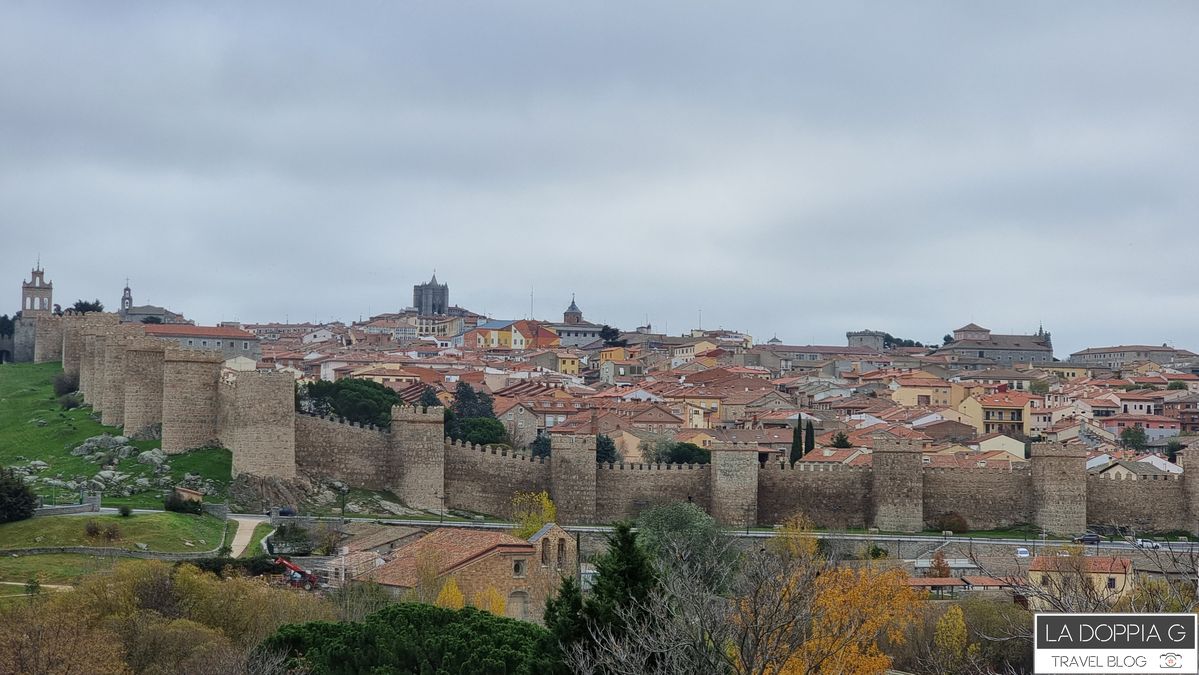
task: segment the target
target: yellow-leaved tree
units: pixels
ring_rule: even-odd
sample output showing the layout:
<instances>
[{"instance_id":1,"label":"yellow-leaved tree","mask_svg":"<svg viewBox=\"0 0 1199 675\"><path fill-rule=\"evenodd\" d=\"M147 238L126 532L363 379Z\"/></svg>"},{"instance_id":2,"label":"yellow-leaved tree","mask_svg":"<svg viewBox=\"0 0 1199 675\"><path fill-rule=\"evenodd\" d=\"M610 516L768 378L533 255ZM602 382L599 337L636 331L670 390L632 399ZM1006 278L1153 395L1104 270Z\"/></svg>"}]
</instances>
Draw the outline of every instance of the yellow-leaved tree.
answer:
<instances>
[{"instance_id":1,"label":"yellow-leaved tree","mask_svg":"<svg viewBox=\"0 0 1199 675\"><path fill-rule=\"evenodd\" d=\"M906 585L906 574L899 569L883 570L868 565L856 568L832 565L820 551L818 541L805 518L796 516L785 523L766 549L771 555L756 562L747 559L743 573L755 576L752 593L743 597L735 622L742 628L734 637L734 669L741 673L762 672L783 675L793 675L835 672L846 675L865 675L885 672L892 660L878 648L879 639L885 637L894 643L902 643L907 628L919 617L920 598Z\"/></svg>"},{"instance_id":2,"label":"yellow-leaved tree","mask_svg":"<svg viewBox=\"0 0 1199 675\"><path fill-rule=\"evenodd\" d=\"M442 586L440 591L437 596L435 604L441 607L454 610L461 609L465 606L465 598L455 579L450 577Z\"/></svg>"},{"instance_id":3,"label":"yellow-leaved tree","mask_svg":"<svg viewBox=\"0 0 1199 675\"><path fill-rule=\"evenodd\" d=\"M516 492L512 499L512 512L516 525L513 531L513 535L521 539L528 539L545 525L556 521L556 508L547 491L539 492Z\"/></svg>"},{"instance_id":4,"label":"yellow-leaved tree","mask_svg":"<svg viewBox=\"0 0 1199 675\"><path fill-rule=\"evenodd\" d=\"M476 594L475 599L474 606L482 610L497 616L504 616L506 611L506 602L503 596L493 586L488 586L487 588Z\"/></svg>"}]
</instances>

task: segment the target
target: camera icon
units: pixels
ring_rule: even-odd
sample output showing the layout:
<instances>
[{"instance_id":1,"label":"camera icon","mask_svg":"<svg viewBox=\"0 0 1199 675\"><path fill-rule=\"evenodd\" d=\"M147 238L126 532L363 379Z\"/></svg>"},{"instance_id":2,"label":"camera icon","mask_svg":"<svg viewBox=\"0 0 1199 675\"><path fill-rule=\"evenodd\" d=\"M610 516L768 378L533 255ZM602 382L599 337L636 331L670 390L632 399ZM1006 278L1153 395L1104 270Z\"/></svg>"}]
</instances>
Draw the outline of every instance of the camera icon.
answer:
<instances>
[{"instance_id":1,"label":"camera icon","mask_svg":"<svg viewBox=\"0 0 1199 675\"><path fill-rule=\"evenodd\" d=\"M1160 656L1160 667L1165 668L1182 668L1182 656L1176 653L1165 653Z\"/></svg>"}]
</instances>

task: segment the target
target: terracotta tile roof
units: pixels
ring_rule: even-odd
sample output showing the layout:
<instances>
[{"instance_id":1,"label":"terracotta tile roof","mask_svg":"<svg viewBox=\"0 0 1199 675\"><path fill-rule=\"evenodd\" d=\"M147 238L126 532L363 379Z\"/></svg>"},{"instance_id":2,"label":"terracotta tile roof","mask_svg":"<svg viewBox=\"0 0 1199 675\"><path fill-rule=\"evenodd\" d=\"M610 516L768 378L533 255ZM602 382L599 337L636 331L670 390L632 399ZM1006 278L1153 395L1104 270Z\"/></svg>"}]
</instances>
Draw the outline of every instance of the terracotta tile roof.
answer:
<instances>
[{"instance_id":1,"label":"terracotta tile roof","mask_svg":"<svg viewBox=\"0 0 1199 675\"><path fill-rule=\"evenodd\" d=\"M992 407L1011 408L1018 407L1022 408L1031 401L1043 401L1043 397L1015 392L1006 392L996 394L981 396L979 400L983 407Z\"/></svg>"},{"instance_id":2,"label":"terracotta tile roof","mask_svg":"<svg viewBox=\"0 0 1199 675\"><path fill-rule=\"evenodd\" d=\"M964 587L968 584L961 578L950 577L946 578L920 577L913 577L906 580L907 585L919 588L941 588Z\"/></svg>"},{"instance_id":3,"label":"terracotta tile roof","mask_svg":"<svg viewBox=\"0 0 1199 675\"><path fill-rule=\"evenodd\" d=\"M1029 567L1029 572L1044 572L1048 571L1065 572L1081 571L1086 573L1105 574L1130 574L1132 570L1132 562L1129 558L1109 557L1083 557L1039 556L1034 558Z\"/></svg>"},{"instance_id":4,"label":"terracotta tile roof","mask_svg":"<svg viewBox=\"0 0 1199 675\"><path fill-rule=\"evenodd\" d=\"M495 551L508 551L532 554L536 551L534 546L505 532L454 528L439 528L426 536L397 550L393 558L372 573L371 579L379 584L409 588L415 587L418 581L420 564L427 560L435 561L438 577Z\"/></svg>"},{"instance_id":5,"label":"terracotta tile roof","mask_svg":"<svg viewBox=\"0 0 1199 675\"><path fill-rule=\"evenodd\" d=\"M248 341L258 341L257 336L242 329L224 326L198 326L179 324L144 324L144 330L147 335L162 337L189 337L212 338L227 338Z\"/></svg>"}]
</instances>

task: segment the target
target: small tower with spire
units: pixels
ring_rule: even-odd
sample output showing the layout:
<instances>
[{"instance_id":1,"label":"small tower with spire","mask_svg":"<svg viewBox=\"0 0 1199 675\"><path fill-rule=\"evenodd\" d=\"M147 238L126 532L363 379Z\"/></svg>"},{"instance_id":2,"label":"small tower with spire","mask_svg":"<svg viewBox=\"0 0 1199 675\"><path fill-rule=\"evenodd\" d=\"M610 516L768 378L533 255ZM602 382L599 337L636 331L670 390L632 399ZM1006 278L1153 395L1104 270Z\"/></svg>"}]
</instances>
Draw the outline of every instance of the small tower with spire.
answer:
<instances>
[{"instance_id":1,"label":"small tower with spire","mask_svg":"<svg viewBox=\"0 0 1199 675\"><path fill-rule=\"evenodd\" d=\"M121 313L124 314L130 311L133 306L133 302L130 285L129 284L129 280L127 277L125 286L123 290L123 294L121 302Z\"/></svg>"},{"instance_id":2,"label":"small tower with spire","mask_svg":"<svg viewBox=\"0 0 1199 675\"><path fill-rule=\"evenodd\" d=\"M569 325L577 325L583 322L583 314L576 304L573 292L570 305L563 314L563 323Z\"/></svg>"}]
</instances>

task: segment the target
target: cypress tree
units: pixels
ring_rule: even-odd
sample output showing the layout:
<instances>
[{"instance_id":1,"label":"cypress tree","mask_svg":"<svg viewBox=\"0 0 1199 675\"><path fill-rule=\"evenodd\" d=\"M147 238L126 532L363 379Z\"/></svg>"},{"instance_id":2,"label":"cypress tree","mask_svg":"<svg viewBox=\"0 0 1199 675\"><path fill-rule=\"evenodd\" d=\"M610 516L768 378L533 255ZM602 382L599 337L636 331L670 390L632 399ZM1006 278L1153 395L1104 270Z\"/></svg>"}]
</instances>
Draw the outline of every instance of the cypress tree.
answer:
<instances>
[{"instance_id":1,"label":"cypress tree","mask_svg":"<svg viewBox=\"0 0 1199 675\"><path fill-rule=\"evenodd\" d=\"M802 418L801 416L793 433L793 439L791 443L789 462L793 465L803 457L804 453L804 439Z\"/></svg>"},{"instance_id":2,"label":"cypress tree","mask_svg":"<svg viewBox=\"0 0 1199 675\"><path fill-rule=\"evenodd\" d=\"M809 420L806 425L805 434L805 438L806 452L810 452L815 449L815 436L813 424L811 420Z\"/></svg>"}]
</instances>

